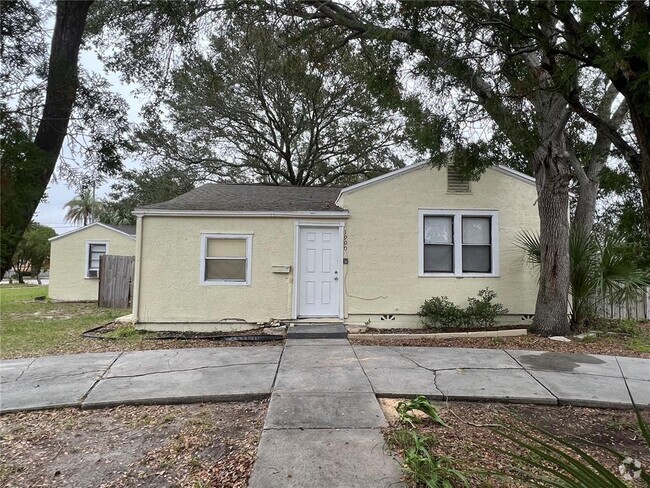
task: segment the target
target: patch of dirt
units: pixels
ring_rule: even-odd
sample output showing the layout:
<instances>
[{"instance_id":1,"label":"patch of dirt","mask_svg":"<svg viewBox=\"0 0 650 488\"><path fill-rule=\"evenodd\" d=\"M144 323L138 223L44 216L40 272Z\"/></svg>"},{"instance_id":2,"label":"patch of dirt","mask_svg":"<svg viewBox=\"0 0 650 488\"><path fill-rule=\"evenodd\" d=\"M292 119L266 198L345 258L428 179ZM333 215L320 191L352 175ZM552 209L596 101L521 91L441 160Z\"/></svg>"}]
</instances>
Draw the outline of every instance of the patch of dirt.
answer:
<instances>
[{"instance_id":1,"label":"patch of dirt","mask_svg":"<svg viewBox=\"0 0 650 488\"><path fill-rule=\"evenodd\" d=\"M559 342L533 334L517 337L481 338L454 338L450 339L414 338L403 339L397 338L391 338L389 333L384 337L379 338L363 337L350 338L350 343L356 345L435 347L510 349L541 350L555 352L580 353L625 356L633 357L650 358L650 353L638 351L616 337L604 337L592 342L581 342L577 341L567 342Z\"/></svg>"},{"instance_id":2,"label":"patch of dirt","mask_svg":"<svg viewBox=\"0 0 650 488\"><path fill-rule=\"evenodd\" d=\"M164 406L127 406L98 410L66 409L3 415L0 419L0 485L10 487L36 486L41 487L60 486L81 487L246 487L253 465L267 407L266 402L253 402Z\"/></svg>"},{"instance_id":3,"label":"patch of dirt","mask_svg":"<svg viewBox=\"0 0 650 488\"><path fill-rule=\"evenodd\" d=\"M606 450L588 443L580 443L579 438L611 449L639 460L646 469L650 464L650 453L638 429L635 415L632 411L563 407L456 402L450 403L433 403L448 427L435 426L429 421L415 426L418 434L435 437L433 452L437 455L451 457L453 467L464 471L470 482L470 486L493 487L524 487L530 485L509 479L486 475L486 471L497 471L507 475L515 474L517 468L511 459L500 453L497 449L520 452L512 443L488 427L499 422L509 425L518 425L529 431L521 422L527 422L577 444L613 472L618 472L619 461ZM400 399L381 399L380 403L390 425L384 432L387 439L396 432L404 428L398 421L395 408ZM650 415L645 411L646 422L650 422Z\"/></svg>"}]
</instances>

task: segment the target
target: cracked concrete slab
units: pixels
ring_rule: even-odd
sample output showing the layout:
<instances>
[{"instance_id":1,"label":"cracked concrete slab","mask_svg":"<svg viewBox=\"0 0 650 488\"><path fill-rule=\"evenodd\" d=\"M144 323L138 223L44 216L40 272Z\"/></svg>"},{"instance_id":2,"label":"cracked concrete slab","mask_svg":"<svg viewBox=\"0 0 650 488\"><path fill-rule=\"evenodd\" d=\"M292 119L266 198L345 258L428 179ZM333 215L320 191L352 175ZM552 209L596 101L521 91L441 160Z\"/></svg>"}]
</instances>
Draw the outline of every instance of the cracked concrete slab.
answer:
<instances>
[{"instance_id":1,"label":"cracked concrete slab","mask_svg":"<svg viewBox=\"0 0 650 488\"><path fill-rule=\"evenodd\" d=\"M387 425L384 415L373 393L273 393L265 423L265 429L290 429L303 428L307 429L374 428L379 428Z\"/></svg>"},{"instance_id":2,"label":"cracked concrete slab","mask_svg":"<svg viewBox=\"0 0 650 488\"><path fill-rule=\"evenodd\" d=\"M476 369L480 368L501 369L521 369L520 365L504 351L495 349L443 348L421 347L388 347L366 346L353 346L361 364L365 367L383 368L394 367L402 367L406 368L421 367L432 370L466 368ZM416 363L409 366L409 362Z\"/></svg>"},{"instance_id":3,"label":"cracked concrete slab","mask_svg":"<svg viewBox=\"0 0 650 488\"><path fill-rule=\"evenodd\" d=\"M525 370L481 369L439 370L436 375L436 384L447 400L494 400L515 403L525 403L549 405L557 405L557 398L553 395L529 374Z\"/></svg>"},{"instance_id":4,"label":"cracked concrete slab","mask_svg":"<svg viewBox=\"0 0 650 488\"><path fill-rule=\"evenodd\" d=\"M436 386L436 376L434 372L422 368L406 369L384 368L363 368L366 374L376 395L380 397L395 397L424 395L432 399L443 399L443 394Z\"/></svg>"},{"instance_id":5,"label":"cracked concrete slab","mask_svg":"<svg viewBox=\"0 0 650 488\"><path fill-rule=\"evenodd\" d=\"M78 406L80 401L100 377L121 353L95 353L64 356L44 357L27 360L9 360L0 362L0 368L4 380L0 385L0 413L23 410L34 410L48 408ZM13 381L8 380L13 377Z\"/></svg>"},{"instance_id":6,"label":"cracked concrete slab","mask_svg":"<svg viewBox=\"0 0 650 488\"><path fill-rule=\"evenodd\" d=\"M550 371L560 373L570 373L585 374L617 377L621 377L621 373L615 357L609 356L569 353L517 350L508 350L507 352L521 364L525 369L533 371Z\"/></svg>"},{"instance_id":7,"label":"cracked concrete slab","mask_svg":"<svg viewBox=\"0 0 650 488\"><path fill-rule=\"evenodd\" d=\"M623 372L625 378L641 380L650 381L650 360L641 358L617 357L618 361Z\"/></svg>"},{"instance_id":8,"label":"cracked concrete slab","mask_svg":"<svg viewBox=\"0 0 650 488\"><path fill-rule=\"evenodd\" d=\"M270 395L277 368L277 364L263 364L243 364L224 366L203 366L192 369L141 374L136 374L129 376L113 376L103 378L93 389L82 404L84 408L102 407L123 404L186 403L205 401L236 401L265 398Z\"/></svg>"},{"instance_id":9,"label":"cracked concrete slab","mask_svg":"<svg viewBox=\"0 0 650 488\"><path fill-rule=\"evenodd\" d=\"M13 382L20 378L36 359L37 358L31 358L27 359L13 359L0 361L0 383Z\"/></svg>"},{"instance_id":10,"label":"cracked concrete slab","mask_svg":"<svg viewBox=\"0 0 650 488\"><path fill-rule=\"evenodd\" d=\"M262 436L254 469L249 482L249 488L302 488L308 486L314 488L389 488L403 487L399 465L385 448L383 436L379 429L356 429L326 430L322 429L288 430L265 430Z\"/></svg>"},{"instance_id":11,"label":"cracked concrete slab","mask_svg":"<svg viewBox=\"0 0 650 488\"><path fill-rule=\"evenodd\" d=\"M631 404L623 377L600 376L571 373L562 373L546 371L531 371L530 373L557 397L560 404L589 407L610 408L629 408ZM646 406L650 404L650 381L627 380L636 403L640 406Z\"/></svg>"},{"instance_id":12,"label":"cracked concrete slab","mask_svg":"<svg viewBox=\"0 0 650 488\"><path fill-rule=\"evenodd\" d=\"M228 366L240 364L278 364L283 348L274 346L257 346L255 347L231 347L141 351L126 352L120 357L106 374L106 378L126 376L137 374L159 373L167 371L188 370L199 367L205 367Z\"/></svg>"},{"instance_id":13,"label":"cracked concrete slab","mask_svg":"<svg viewBox=\"0 0 650 488\"><path fill-rule=\"evenodd\" d=\"M354 367L337 367L305 368L286 368L283 363L279 370L274 389L277 392L320 392L324 393L337 392L372 392L371 386L363 372L358 366Z\"/></svg>"}]
</instances>

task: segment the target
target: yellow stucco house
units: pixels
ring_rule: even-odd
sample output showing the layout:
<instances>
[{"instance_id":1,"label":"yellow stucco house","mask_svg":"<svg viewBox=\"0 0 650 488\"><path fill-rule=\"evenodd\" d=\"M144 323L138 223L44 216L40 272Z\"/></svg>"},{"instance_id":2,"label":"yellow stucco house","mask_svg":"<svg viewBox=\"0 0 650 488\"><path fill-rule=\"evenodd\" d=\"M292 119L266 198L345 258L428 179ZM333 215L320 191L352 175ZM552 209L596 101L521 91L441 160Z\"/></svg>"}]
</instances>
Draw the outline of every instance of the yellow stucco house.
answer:
<instances>
[{"instance_id":1,"label":"yellow stucco house","mask_svg":"<svg viewBox=\"0 0 650 488\"><path fill-rule=\"evenodd\" d=\"M462 181L452 168L433 169L425 164L413 165L347 188L209 184L169 201L136 210L137 230L133 319L139 328L155 330L220 330L276 320L322 320L361 324L370 320L374 327L410 327L420 323L416 314L426 298L444 295L461 306L485 286L498 292L498 301L510 310L507 320L517 324L534 312L538 282L514 242L518 231L539 229L534 178L498 165L487 170L477 182Z\"/></svg>"},{"instance_id":2,"label":"yellow stucco house","mask_svg":"<svg viewBox=\"0 0 650 488\"><path fill-rule=\"evenodd\" d=\"M48 292L51 299L65 301L92 301L98 299L98 281L99 259L102 254L134 256L136 247L135 226L117 226L100 223L94 223L51 238L50 265L50 272Z\"/></svg>"}]
</instances>

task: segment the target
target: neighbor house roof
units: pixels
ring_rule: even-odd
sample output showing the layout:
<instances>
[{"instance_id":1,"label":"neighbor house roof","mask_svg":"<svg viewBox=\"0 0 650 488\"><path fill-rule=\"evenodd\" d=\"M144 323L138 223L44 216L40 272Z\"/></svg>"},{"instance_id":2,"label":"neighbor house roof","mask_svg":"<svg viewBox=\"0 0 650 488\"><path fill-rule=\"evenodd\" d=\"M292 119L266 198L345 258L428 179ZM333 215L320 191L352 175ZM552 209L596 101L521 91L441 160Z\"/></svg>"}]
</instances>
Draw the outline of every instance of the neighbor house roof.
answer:
<instances>
[{"instance_id":1,"label":"neighbor house roof","mask_svg":"<svg viewBox=\"0 0 650 488\"><path fill-rule=\"evenodd\" d=\"M78 232L84 231L93 227L98 226L117 232L126 236L130 238L135 239L136 233L136 226L116 225L112 225L96 222L86 226L80 227L69 232L55 236L49 239L49 241L57 240L57 239L69 236Z\"/></svg>"},{"instance_id":2,"label":"neighbor house roof","mask_svg":"<svg viewBox=\"0 0 650 488\"><path fill-rule=\"evenodd\" d=\"M207 211L230 212L347 212L335 204L341 189L332 187L280 186L249 184L206 184L187 193L168 201L146 206L135 211L136 214L145 213L149 210L176 211Z\"/></svg>"}]
</instances>

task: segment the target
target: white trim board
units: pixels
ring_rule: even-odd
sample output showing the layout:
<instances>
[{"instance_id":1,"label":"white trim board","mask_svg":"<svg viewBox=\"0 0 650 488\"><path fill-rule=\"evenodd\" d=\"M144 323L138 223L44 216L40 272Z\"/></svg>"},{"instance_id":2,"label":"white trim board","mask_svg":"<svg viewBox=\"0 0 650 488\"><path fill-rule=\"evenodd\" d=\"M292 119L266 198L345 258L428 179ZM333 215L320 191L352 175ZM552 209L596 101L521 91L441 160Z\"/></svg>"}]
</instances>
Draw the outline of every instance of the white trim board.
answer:
<instances>
[{"instance_id":1,"label":"white trim board","mask_svg":"<svg viewBox=\"0 0 650 488\"><path fill-rule=\"evenodd\" d=\"M95 222L86 226L78 228L68 232L53 237L47 240L51 241L50 242L58 239L63 238L81 231L83 231L95 226L98 226L125 236L134 240L136 239L136 236L124 232L99 222Z\"/></svg>"},{"instance_id":2,"label":"white trim board","mask_svg":"<svg viewBox=\"0 0 650 488\"><path fill-rule=\"evenodd\" d=\"M296 218L321 218L330 219L334 218L341 219L349 218L349 212L345 210L339 211L228 211L206 210L176 210L154 209L136 209L132 213L137 216L145 216L186 217L250 217L248 218L261 217Z\"/></svg>"}]
</instances>

